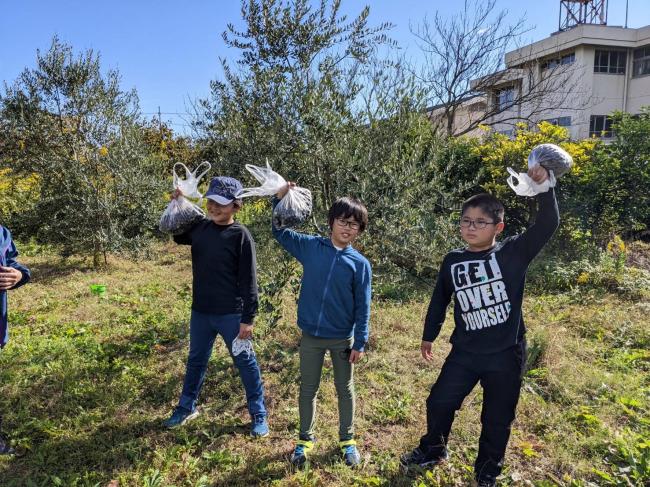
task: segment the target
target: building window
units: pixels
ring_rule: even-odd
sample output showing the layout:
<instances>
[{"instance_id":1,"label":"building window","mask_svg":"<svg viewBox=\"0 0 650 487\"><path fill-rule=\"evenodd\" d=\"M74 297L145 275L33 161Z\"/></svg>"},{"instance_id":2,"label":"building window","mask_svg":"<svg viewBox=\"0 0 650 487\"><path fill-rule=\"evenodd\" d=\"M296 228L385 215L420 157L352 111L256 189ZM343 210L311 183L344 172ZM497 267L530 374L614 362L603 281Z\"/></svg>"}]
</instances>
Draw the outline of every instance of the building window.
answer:
<instances>
[{"instance_id":1,"label":"building window","mask_svg":"<svg viewBox=\"0 0 650 487\"><path fill-rule=\"evenodd\" d=\"M558 58L548 59L541 64L542 70L552 69L560 65L566 65L571 64L575 62L575 53L571 52Z\"/></svg>"},{"instance_id":2,"label":"building window","mask_svg":"<svg viewBox=\"0 0 650 487\"><path fill-rule=\"evenodd\" d=\"M611 117L604 115L592 115L590 118L590 124L589 137L603 137L607 138L613 136L612 123Z\"/></svg>"},{"instance_id":3,"label":"building window","mask_svg":"<svg viewBox=\"0 0 650 487\"><path fill-rule=\"evenodd\" d=\"M563 127L570 127L571 125L571 117L569 116L564 116L566 117L560 117L542 120L549 123L551 124Z\"/></svg>"},{"instance_id":4,"label":"building window","mask_svg":"<svg viewBox=\"0 0 650 487\"><path fill-rule=\"evenodd\" d=\"M625 74L626 55L626 51L595 50L594 72L596 73Z\"/></svg>"},{"instance_id":5,"label":"building window","mask_svg":"<svg viewBox=\"0 0 650 487\"><path fill-rule=\"evenodd\" d=\"M551 60L544 61L542 64L542 70L552 69L558 66L558 60L556 59L549 59Z\"/></svg>"},{"instance_id":6,"label":"building window","mask_svg":"<svg viewBox=\"0 0 650 487\"><path fill-rule=\"evenodd\" d=\"M575 60L575 53L573 52L560 57L560 64L563 65L571 64L576 61Z\"/></svg>"},{"instance_id":7,"label":"building window","mask_svg":"<svg viewBox=\"0 0 650 487\"><path fill-rule=\"evenodd\" d=\"M500 110L505 110L513 105L515 96L515 92L514 87L510 87L499 90L497 90L495 94L497 109Z\"/></svg>"},{"instance_id":8,"label":"building window","mask_svg":"<svg viewBox=\"0 0 650 487\"><path fill-rule=\"evenodd\" d=\"M646 46L641 48L634 50L633 57L633 77L641 76L650 74L650 46Z\"/></svg>"}]
</instances>

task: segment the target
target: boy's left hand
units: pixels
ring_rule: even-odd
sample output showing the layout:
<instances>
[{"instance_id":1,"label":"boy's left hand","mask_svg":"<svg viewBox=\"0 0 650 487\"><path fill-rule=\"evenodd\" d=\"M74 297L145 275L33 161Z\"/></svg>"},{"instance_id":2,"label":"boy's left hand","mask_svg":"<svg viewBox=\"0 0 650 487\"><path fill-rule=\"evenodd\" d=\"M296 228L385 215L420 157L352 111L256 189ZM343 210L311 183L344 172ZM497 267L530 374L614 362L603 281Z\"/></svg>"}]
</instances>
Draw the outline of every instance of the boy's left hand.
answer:
<instances>
[{"instance_id":1,"label":"boy's left hand","mask_svg":"<svg viewBox=\"0 0 650 487\"><path fill-rule=\"evenodd\" d=\"M350 353L349 361L352 365L353 364L360 362L363 357L365 353L365 352L360 351L352 349Z\"/></svg>"},{"instance_id":2,"label":"boy's left hand","mask_svg":"<svg viewBox=\"0 0 650 487\"><path fill-rule=\"evenodd\" d=\"M238 338L243 339L251 339L253 335L253 326L252 324L240 323L240 331L238 335Z\"/></svg>"},{"instance_id":3,"label":"boy's left hand","mask_svg":"<svg viewBox=\"0 0 650 487\"><path fill-rule=\"evenodd\" d=\"M13 288L22 278L22 272L12 267L0 266L0 290L7 290Z\"/></svg>"},{"instance_id":4,"label":"boy's left hand","mask_svg":"<svg viewBox=\"0 0 650 487\"><path fill-rule=\"evenodd\" d=\"M528 169L528 175L536 184L541 184L549 178L549 174L546 168L538 164L536 164Z\"/></svg>"}]
</instances>

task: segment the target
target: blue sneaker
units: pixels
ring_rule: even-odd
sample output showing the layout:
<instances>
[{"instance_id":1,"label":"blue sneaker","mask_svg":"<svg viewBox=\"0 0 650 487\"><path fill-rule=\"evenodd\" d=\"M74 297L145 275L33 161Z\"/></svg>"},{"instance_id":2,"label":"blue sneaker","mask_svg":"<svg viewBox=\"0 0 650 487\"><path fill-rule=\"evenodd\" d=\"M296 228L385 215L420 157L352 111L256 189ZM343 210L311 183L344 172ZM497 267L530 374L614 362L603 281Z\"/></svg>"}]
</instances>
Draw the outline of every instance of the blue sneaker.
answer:
<instances>
[{"instance_id":1,"label":"blue sneaker","mask_svg":"<svg viewBox=\"0 0 650 487\"><path fill-rule=\"evenodd\" d=\"M12 448L8 439L4 434L0 433L0 455L14 455L16 451Z\"/></svg>"},{"instance_id":2,"label":"blue sneaker","mask_svg":"<svg viewBox=\"0 0 650 487\"><path fill-rule=\"evenodd\" d=\"M296 443L296 445L290 459L291 464L296 467L302 467L307 461L307 454L313 449L314 445L314 440L305 440L299 439Z\"/></svg>"},{"instance_id":3,"label":"blue sneaker","mask_svg":"<svg viewBox=\"0 0 650 487\"><path fill-rule=\"evenodd\" d=\"M262 414L257 414L252 417L251 431L250 434L252 438L260 438L268 436L269 432L269 429L266 417L266 415Z\"/></svg>"},{"instance_id":4,"label":"blue sneaker","mask_svg":"<svg viewBox=\"0 0 650 487\"><path fill-rule=\"evenodd\" d=\"M361 463L361 459L360 454L356 446L356 441L352 439L348 440L340 441L339 444L343 458L347 466L356 466Z\"/></svg>"},{"instance_id":5,"label":"blue sneaker","mask_svg":"<svg viewBox=\"0 0 650 487\"><path fill-rule=\"evenodd\" d=\"M169 429L180 426L195 418L199 415L198 409L194 409L194 411L191 411L185 408L178 406L173 412L171 416L162 424Z\"/></svg>"}]
</instances>

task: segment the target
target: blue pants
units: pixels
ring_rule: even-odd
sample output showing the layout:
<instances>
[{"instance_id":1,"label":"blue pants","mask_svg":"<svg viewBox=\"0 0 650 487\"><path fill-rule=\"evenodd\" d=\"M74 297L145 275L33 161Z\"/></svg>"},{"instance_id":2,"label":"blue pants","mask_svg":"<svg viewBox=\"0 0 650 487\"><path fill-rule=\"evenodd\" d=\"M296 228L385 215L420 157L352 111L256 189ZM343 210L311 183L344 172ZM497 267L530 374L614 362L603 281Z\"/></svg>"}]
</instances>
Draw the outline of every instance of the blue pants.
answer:
<instances>
[{"instance_id":1,"label":"blue pants","mask_svg":"<svg viewBox=\"0 0 650 487\"><path fill-rule=\"evenodd\" d=\"M259 414L266 415L263 384L259 367L254 354L241 353L237 356L233 356L231 351L232 343L239 333L241 314L235 314L219 315L202 313L192 309L190 324L190 348L183 388L179 402L179 406L191 411L195 409L198 397L205 378L208 363L217 334L221 335L238 370L245 389L249 413L253 416Z\"/></svg>"}]
</instances>

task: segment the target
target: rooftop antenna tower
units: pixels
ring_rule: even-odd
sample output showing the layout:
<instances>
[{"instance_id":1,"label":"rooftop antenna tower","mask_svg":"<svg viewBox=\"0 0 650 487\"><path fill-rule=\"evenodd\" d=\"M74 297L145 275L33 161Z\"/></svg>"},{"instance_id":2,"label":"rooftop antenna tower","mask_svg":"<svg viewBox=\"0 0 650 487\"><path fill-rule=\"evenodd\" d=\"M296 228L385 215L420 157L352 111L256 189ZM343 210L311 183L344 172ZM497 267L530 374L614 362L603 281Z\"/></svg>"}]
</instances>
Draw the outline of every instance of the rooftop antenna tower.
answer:
<instances>
[{"instance_id":1,"label":"rooftop antenna tower","mask_svg":"<svg viewBox=\"0 0 650 487\"><path fill-rule=\"evenodd\" d=\"M564 31L572 28L577 25L584 24L607 25L607 0L560 0L559 31Z\"/></svg>"}]
</instances>

